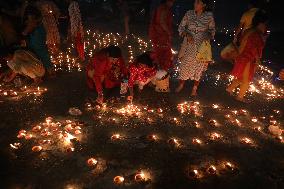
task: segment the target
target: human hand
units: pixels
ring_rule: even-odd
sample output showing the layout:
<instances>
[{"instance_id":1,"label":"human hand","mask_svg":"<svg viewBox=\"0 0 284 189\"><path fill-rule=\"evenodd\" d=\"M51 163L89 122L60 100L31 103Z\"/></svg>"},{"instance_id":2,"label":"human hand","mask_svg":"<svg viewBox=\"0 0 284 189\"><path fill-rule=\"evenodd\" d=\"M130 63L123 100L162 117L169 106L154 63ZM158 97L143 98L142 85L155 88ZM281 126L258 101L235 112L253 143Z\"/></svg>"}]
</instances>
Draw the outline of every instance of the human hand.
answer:
<instances>
[{"instance_id":1,"label":"human hand","mask_svg":"<svg viewBox=\"0 0 284 189\"><path fill-rule=\"evenodd\" d=\"M131 104L133 100L133 96L128 96L127 99Z\"/></svg>"},{"instance_id":2,"label":"human hand","mask_svg":"<svg viewBox=\"0 0 284 189\"><path fill-rule=\"evenodd\" d=\"M186 36L187 40L188 45L189 44L194 42L194 39L192 35L191 34L187 34Z\"/></svg>"},{"instance_id":3,"label":"human hand","mask_svg":"<svg viewBox=\"0 0 284 189\"><path fill-rule=\"evenodd\" d=\"M96 100L97 103L99 104L103 104L104 99L102 94L99 94Z\"/></svg>"}]
</instances>

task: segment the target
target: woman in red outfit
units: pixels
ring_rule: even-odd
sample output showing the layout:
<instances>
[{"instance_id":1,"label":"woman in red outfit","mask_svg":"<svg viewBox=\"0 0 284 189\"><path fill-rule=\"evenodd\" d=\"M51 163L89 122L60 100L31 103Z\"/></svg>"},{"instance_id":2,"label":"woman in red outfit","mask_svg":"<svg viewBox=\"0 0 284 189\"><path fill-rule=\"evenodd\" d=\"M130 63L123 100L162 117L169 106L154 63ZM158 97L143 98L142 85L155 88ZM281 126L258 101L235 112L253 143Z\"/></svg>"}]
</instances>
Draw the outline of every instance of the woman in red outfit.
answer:
<instances>
[{"instance_id":1,"label":"woman in red outfit","mask_svg":"<svg viewBox=\"0 0 284 189\"><path fill-rule=\"evenodd\" d=\"M252 81L255 71L259 63L262 56L262 51L264 47L264 40L265 34L267 30L267 22L268 18L266 14L262 11L258 11L255 16L253 20L253 28L246 31L243 35L241 40L241 44L239 48L239 54L235 60L235 64L231 74L235 78L229 87L225 90L231 94L232 94L234 89L240 85L240 91L236 99L240 101L244 102L244 96L249 86L250 81Z\"/></svg>"},{"instance_id":2,"label":"woman in red outfit","mask_svg":"<svg viewBox=\"0 0 284 189\"><path fill-rule=\"evenodd\" d=\"M94 57L93 63L92 63L87 66L87 81L88 85L91 89L95 88L98 94L97 102L101 104L104 100L103 95L103 87L107 88L107 89L115 87L120 86L121 81L122 77L127 75L127 69L123 60L120 48L116 46L110 46L108 47L103 49L96 53Z\"/></svg>"},{"instance_id":3,"label":"woman in red outfit","mask_svg":"<svg viewBox=\"0 0 284 189\"><path fill-rule=\"evenodd\" d=\"M144 53L136 58L135 62L130 66L129 70L129 74L128 87L130 92L130 96L128 96L128 100L131 101L133 100L134 93L133 91L133 87L134 85L138 85L139 86L139 90L142 90L145 85L152 81L153 82L155 78L157 71L157 70L153 63L150 53Z\"/></svg>"},{"instance_id":4,"label":"woman in red outfit","mask_svg":"<svg viewBox=\"0 0 284 189\"><path fill-rule=\"evenodd\" d=\"M172 30L173 14L171 9L173 5L174 1L175 0L165 0L167 1L163 1L161 5L156 9L153 15L150 25L149 32L149 36L153 44L153 50L155 54L155 62L157 62L161 69L168 71L168 69L172 67L172 54L171 49L172 37L173 33Z\"/></svg>"}]
</instances>

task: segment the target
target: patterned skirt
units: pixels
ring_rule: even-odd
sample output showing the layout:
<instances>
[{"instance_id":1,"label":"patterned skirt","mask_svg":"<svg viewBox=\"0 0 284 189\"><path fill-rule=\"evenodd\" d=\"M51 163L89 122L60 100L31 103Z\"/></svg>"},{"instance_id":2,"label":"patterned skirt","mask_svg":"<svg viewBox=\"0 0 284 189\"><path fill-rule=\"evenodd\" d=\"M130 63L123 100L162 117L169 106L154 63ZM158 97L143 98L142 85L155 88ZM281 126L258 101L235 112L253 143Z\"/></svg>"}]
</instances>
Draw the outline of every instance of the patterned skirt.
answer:
<instances>
[{"instance_id":1,"label":"patterned skirt","mask_svg":"<svg viewBox=\"0 0 284 189\"><path fill-rule=\"evenodd\" d=\"M183 80L192 80L199 81L203 73L203 72L207 70L208 64L201 61L198 61L196 57L197 55L197 50L199 46L202 43L188 43L186 38L184 38L184 40L181 46L181 48L179 54L180 65L179 68L179 75L178 79Z\"/></svg>"}]
</instances>

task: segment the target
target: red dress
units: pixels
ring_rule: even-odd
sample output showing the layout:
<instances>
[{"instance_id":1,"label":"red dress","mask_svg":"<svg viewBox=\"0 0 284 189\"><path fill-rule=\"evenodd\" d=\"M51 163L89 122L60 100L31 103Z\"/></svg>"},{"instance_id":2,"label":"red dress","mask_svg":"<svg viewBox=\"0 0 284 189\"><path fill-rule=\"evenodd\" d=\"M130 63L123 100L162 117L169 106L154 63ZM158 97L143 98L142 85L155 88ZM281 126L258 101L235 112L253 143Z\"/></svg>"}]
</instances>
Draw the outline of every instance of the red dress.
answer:
<instances>
[{"instance_id":1,"label":"red dress","mask_svg":"<svg viewBox=\"0 0 284 189\"><path fill-rule=\"evenodd\" d=\"M154 68L144 67L138 65L134 65L134 64L130 66L129 71L130 75L128 83L128 87L133 87L136 81L144 83L149 79L155 76L157 72L158 71Z\"/></svg>"},{"instance_id":2,"label":"red dress","mask_svg":"<svg viewBox=\"0 0 284 189\"><path fill-rule=\"evenodd\" d=\"M231 74L235 77L239 79L242 79L244 75L243 74L247 64L250 64L248 79L250 82L253 78L257 64L257 60L262 57L262 51L264 47L264 41L260 33L256 31L251 32L246 35L248 35L242 51L241 52L236 58L235 60L235 64ZM245 38L245 35L242 37Z\"/></svg>"},{"instance_id":3,"label":"red dress","mask_svg":"<svg viewBox=\"0 0 284 189\"><path fill-rule=\"evenodd\" d=\"M149 30L149 36L153 44L154 59L159 65L162 69L167 70L172 67L172 54L171 50L172 36L173 31L172 33L173 16L172 11L168 9L166 5L160 5L154 13L154 14L152 18ZM166 24L170 31L170 35L165 31L161 25L161 14L165 11L167 12L166 19Z\"/></svg>"},{"instance_id":4,"label":"red dress","mask_svg":"<svg viewBox=\"0 0 284 189\"><path fill-rule=\"evenodd\" d=\"M98 93L102 92L103 88L102 84L104 84L105 89L106 88L112 88L118 86L120 86L122 76L127 74L128 72L123 59L121 57L117 63L113 64L109 61L107 55L104 53L98 53L94 58L93 63L89 64L86 69L87 73L87 83L90 89L96 88L96 90ZM93 78L89 78L88 72L93 69L94 70L94 74Z\"/></svg>"}]
</instances>

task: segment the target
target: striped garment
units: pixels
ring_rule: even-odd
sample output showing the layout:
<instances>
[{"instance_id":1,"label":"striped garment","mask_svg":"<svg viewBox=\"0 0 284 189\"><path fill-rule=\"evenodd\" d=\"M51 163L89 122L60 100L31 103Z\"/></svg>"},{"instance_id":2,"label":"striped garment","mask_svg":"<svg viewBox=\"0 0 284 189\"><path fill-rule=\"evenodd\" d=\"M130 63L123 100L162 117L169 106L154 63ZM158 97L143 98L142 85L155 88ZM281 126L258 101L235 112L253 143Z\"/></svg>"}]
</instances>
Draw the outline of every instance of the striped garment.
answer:
<instances>
[{"instance_id":1,"label":"striped garment","mask_svg":"<svg viewBox=\"0 0 284 189\"><path fill-rule=\"evenodd\" d=\"M197 16L194 10L189 10L185 15L180 24L178 29L180 36L184 32L188 33L193 36L194 41L192 43L188 43L186 37L185 37L180 49L179 54L180 66L179 75L179 79L184 80L188 80L188 79L192 80L199 81L201 77L203 72L207 70L207 65L203 62L197 60L196 55L197 57L198 50L202 43L207 40L214 37L215 33L215 23L212 12L205 12L199 16Z\"/></svg>"}]
</instances>

